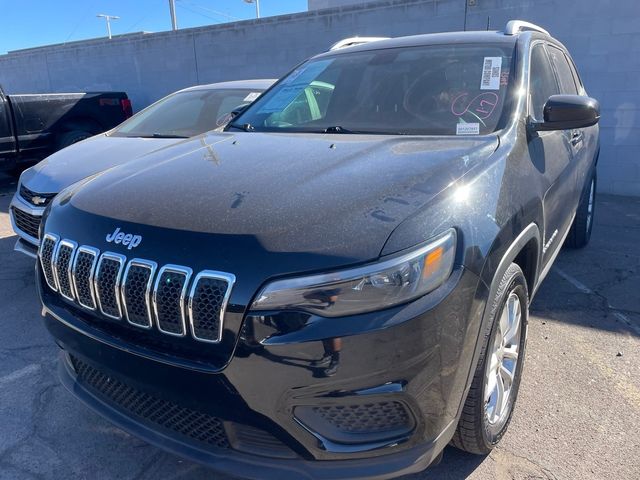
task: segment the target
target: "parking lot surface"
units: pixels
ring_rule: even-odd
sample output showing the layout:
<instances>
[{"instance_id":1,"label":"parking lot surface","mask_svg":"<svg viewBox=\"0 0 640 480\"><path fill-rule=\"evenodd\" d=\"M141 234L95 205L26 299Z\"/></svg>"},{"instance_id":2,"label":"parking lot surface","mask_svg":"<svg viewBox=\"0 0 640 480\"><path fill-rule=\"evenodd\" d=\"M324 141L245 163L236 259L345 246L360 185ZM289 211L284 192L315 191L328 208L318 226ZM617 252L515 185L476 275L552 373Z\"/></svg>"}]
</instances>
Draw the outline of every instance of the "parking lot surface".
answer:
<instances>
[{"instance_id":1,"label":"parking lot surface","mask_svg":"<svg viewBox=\"0 0 640 480\"><path fill-rule=\"evenodd\" d=\"M640 479L640 296L637 289L640 282L640 199L602 195L598 201L592 243L582 251L562 251L532 305L525 371L515 412L509 431L498 448L487 457L475 457L447 447L441 464L408 479ZM8 208L16 181L0 174L0 357L0 479L155 479L226 479L201 466L166 453L119 430L76 401L58 382L55 364L58 351L42 325L33 279L34 260L12 251L16 238L9 223Z\"/></svg>"}]
</instances>

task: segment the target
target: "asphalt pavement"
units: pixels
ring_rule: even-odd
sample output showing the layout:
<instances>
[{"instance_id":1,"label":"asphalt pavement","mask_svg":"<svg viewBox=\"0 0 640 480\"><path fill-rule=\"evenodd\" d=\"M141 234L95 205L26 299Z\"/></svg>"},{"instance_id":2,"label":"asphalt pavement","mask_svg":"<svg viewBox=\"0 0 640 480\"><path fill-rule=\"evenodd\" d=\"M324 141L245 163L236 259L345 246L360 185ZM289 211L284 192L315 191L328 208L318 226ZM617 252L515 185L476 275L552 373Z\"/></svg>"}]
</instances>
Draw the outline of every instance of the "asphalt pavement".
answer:
<instances>
[{"instance_id":1,"label":"asphalt pavement","mask_svg":"<svg viewBox=\"0 0 640 480\"><path fill-rule=\"evenodd\" d=\"M640 199L601 195L598 199L592 243L582 251L563 250L532 304L525 371L513 421L501 444L488 457L476 457L447 447L440 465L403 480L454 479L640 479L640 241ZM0 479L131 480L145 479L228 480L201 466L162 451L119 430L72 398L56 379L57 348L43 326L33 280L34 260L12 251L15 240L8 217L8 207L16 182L0 174L0 387Z\"/></svg>"}]
</instances>

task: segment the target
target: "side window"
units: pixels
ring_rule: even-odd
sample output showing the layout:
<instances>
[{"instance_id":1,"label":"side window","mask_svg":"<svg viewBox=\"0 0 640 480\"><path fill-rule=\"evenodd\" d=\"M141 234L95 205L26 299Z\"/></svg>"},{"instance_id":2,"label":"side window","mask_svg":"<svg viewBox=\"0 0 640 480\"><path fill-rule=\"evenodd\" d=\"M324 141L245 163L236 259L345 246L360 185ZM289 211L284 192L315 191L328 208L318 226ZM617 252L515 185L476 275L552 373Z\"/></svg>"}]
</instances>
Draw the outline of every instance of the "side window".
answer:
<instances>
[{"instance_id":1,"label":"side window","mask_svg":"<svg viewBox=\"0 0 640 480\"><path fill-rule=\"evenodd\" d=\"M563 51L553 46L548 46L548 51L557 72L562 94L569 94L576 95L578 92L569 64Z\"/></svg>"},{"instance_id":2,"label":"side window","mask_svg":"<svg viewBox=\"0 0 640 480\"><path fill-rule=\"evenodd\" d=\"M565 54L565 58L566 58L570 67L575 82L578 87L579 93L581 93L584 86L581 79L574 62L571 58L571 57Z\"/></svg>"},{"instance_id":3,"label":"side window","mask_svg":"<svg viewBox=\"0 0 640 480\"><path fill-rule=\"evenodd\" d=\"M543 112L544 106L549 97L559 93L558 86L549 61L542 44L536 44L531 51L529 95L530 101L530 113L536 121L543 121Z\"/></svg>"}]
</instances>

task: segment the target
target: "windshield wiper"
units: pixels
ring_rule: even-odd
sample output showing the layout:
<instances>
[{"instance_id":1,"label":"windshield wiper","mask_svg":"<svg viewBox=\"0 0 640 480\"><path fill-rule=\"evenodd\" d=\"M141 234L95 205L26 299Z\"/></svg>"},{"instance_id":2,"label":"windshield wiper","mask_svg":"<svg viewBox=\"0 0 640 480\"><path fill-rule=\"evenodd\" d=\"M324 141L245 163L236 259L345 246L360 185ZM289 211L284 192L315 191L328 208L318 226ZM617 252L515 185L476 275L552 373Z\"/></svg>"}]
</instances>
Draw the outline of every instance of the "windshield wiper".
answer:
<instances>
[{"instance_id":1,"label":"windshield wiper","mask_svg":"<svg viewBox=\"0 0 640 480\"><path fill-rule=\"evenodd\" d=\"M353 133L357 133L350 130L346 129L341 126L337 125L338 126L333 126L327 127L324 131L324 133L338 133L342 134L342 133L346 134Z\"/></svg>"},{"instance_id":2,"label":"windshield wiper","mask_svg":"<svg viewBox=\"0 0 640 480\"><path fill-rule=\"evenodd\" d=\"M241 125L237 125L231 122L228 126L233 128L247 132L251 132L255 130L253 126L249 123L248 123Z\"/></svg>"},{"instance_id":3,"label":"windshield wiper","mask_svg":"<svg viewBox=\"0 0 640 480\"><path fill-rule=\"evenodd\" d=\"M133 135L134 138L189 138L188 136L180 135L169 134L155 133L151 133L153 134L141 135Z\"/></svg>"}]
</instances>

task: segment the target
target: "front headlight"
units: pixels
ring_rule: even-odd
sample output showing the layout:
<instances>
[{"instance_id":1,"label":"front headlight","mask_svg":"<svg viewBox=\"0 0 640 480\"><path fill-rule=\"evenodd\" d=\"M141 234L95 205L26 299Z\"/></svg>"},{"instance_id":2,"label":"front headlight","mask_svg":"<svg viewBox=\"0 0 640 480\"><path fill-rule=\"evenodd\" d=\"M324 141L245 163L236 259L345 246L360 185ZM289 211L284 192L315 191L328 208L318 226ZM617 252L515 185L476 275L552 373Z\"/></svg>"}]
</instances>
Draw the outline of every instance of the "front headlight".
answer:
<instances>
[{"instance_id":1,"label":"front headlight","mask_svg":"<svg viewBox=\"0 0 640 480\"><path fill-rule=\"evenodd\" d=\"M264 287L251 306L251 310L300 310L327 317L335 317L380 310L418 298L440 286L451 274L455 258L456 232L451 229L427 243L404 254L361 267L324 274L275 281Z\"/></svg>"}]
</instances>

